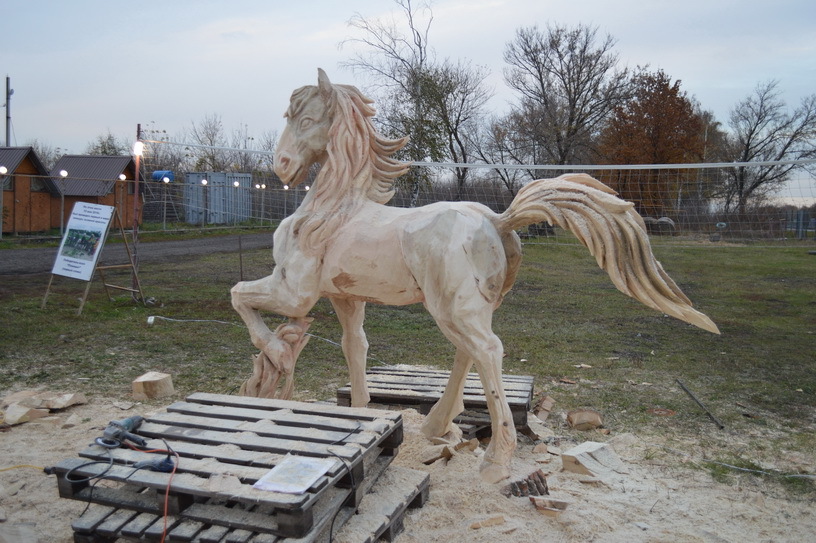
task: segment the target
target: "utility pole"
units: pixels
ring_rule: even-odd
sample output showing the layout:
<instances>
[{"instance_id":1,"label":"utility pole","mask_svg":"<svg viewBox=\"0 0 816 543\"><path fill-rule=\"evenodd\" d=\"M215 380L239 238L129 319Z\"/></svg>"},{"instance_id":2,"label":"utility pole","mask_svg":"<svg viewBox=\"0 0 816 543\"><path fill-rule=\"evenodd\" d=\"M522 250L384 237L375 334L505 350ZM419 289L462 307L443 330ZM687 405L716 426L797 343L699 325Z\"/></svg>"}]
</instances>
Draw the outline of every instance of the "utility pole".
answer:
<instances>
[{"instance_id":1,"label":"utility pole","mask_svg":"<svg viewBox=\"0 0 816 543\"><path fill-rule=\"evenodd\" d=\"M5 142L6 147L10 147L10 128L11 122L10 107L10 103L11 97L14 92L10 85L10 76L6 76L6 98L5 107L6 111L5 134Z\"/></svg>"},{"instance_id":2,"label":"utility pole","mask_svg":"<svg viewBox=\"0 0 816 543\"><path fill-rule=\"evenodd\" d=\"M137 124L136 140L133 149L133 153L135 160L134 190L133 197L132 237L132 257L133 261L132 282L132 287L134 291L134 300L138 291L141 296L141 292L138 281L138 248L139 206L140 162L143 153L144 145L141 139L141 125Z\"/></svg>"}]
</instances>

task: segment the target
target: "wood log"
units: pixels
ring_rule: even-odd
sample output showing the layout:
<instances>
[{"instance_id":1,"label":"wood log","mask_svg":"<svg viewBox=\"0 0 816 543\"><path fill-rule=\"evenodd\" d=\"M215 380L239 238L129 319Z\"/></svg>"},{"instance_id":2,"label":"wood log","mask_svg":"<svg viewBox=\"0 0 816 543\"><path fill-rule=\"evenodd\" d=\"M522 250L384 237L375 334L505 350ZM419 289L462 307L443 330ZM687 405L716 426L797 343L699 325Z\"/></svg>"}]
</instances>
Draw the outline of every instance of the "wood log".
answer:
<instances>
[{"instance_id":1,"label":"wood log","mask_svg":"<svg viewBox=\"0 0 816 543\"><path fill-rule=\"evenodd\" d=\"M144 374L133 381L132 386L133 398L137 400L142 400L160 398L174 394L174 390L171 375L158 372L152 371Z\"/></svg>"}]
</instances>

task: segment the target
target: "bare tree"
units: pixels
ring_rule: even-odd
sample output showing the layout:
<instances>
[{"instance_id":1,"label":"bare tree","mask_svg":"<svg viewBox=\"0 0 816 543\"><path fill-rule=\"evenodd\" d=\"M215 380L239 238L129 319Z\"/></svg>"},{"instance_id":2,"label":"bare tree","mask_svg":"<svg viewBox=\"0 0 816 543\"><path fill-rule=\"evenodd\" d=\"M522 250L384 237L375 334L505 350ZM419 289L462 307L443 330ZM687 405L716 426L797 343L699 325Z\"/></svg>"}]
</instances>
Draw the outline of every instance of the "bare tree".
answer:
<instances>
[{"instance_id":1,"label":"bare tree","mask_svg":"<svg viewBox=\"0 0 816 543\"><path fill-rule=\"evenodd\" d=\"M423 84L429 80L425 75L431 52L428 47L428 34L433 17L429 5L424 4L417 8L408 0L394 0L402 10L408 25L408 36L402 33L394 20L367 19L357 13L349 22L349 26L359 31L360 35L345 42L353 42L364 46L362 50L343 65L372 76L377 94L378 107L383 114L378 120L384 133L391 137L410 136L409 142L400 154L412 162L439 159L439 148L431 134L435 128L427 118L427 108L423 99ZM412 169L401 181L410 187L412 195L411 204L416 203L421 186L429 182L426 170Z\"/></svg>"},{"instance_id":2,"label":"bare tree","mask_svg":"<svg viewBox=\"0 0 816 543\"><path fill-rule=\"evenodd\" d=\"M254 152L255 142L255 138L250 135L248 125L242 123L238 128L233 130L230 142L231 151L229 153L229 169L238 172L254 173L261 170L263 163L262 155Z\"/></svg>"},{"instance_id":3,"label":"bare tree","mask_svg":"<svg viewBox=\"0 0 816 543\"><path fill-rule=\"evenodd\" d=\"M518 142L515 138L516 133L514 127L510 127L510 117L492 118L488 122L481 124L471 139L473 146L474 152L479 159L488 164L504 164L521 163L521 153L518 149ZM515 168L493 168L494 173L512 196L516 194L522 184L523 171Z\"/></svg>"},{"instance_id":4,"label":"bare tree","mask_svg":"<svg viewBox=\"0 0 816 543\"><path fill-rule=\"evenodd\" d=\"M206 115L198 124L192 122L189 133L192 143L202 146L190 148L194 158L193 167L199 171L211 171L215 172L227 170L230 163L230 157L226 151L227 141L220 116L216 114Z\"/></svg>"},{"instance_id":5,"label":"bare tree","mask_svg":"<svg viewBox=\"0 0 816 543\"><path fill-rule=\"evenodd\" d=\"M437 62L428 44L428 37L433 15L428 3L417 7L409 0L395 0L405 16L408 31L406 36L394 21L366 19L358 14L348 23L360 32L360 36L346 41L364 45L362 51L344 65L372 76L381 114L379 122L384 132L392 138L409 135L410 139L401 157L414 162L450 160L456 162L465 162L470 153L466 133L475 122L481 109L491 95L483 87L486 72L467 63L449 61ZM429 182L430 171L413 169L404 179L412 191L411 205L415 204L421 187ZM460 194L467 176L467 169L457 168L456 175Z\"/></svg>"},{"instance_id":6,"label":"bare tree","mask_svg":"<svg viewBox=\"0 0 816 543\"><path fill-rule=\"evenodd\" d=\"M148 125L142 128L142 138L148 142L145 151L145 164L147 168L154 170L172 171L178 173L183 172L191 168L191 155L189 147L183 147L168 143L184 139L181 137L170 137L165 129L158 128L152 120Z\"/></svg>"},{"instance_id":7,"label":"bare tree","mask_svg":"<svg viewBox=\"0 0 816 543\"><path fill-rule=\"evenodd\" d=\"M125 155L129 155L131 152L129 143L123 138L119 138L109 131L105 134L101 134L89 143L86 147L85 153L89 155L120 156Z\"/></svg>"},{"instance_id":8,"label":"bare tree","mask_svg":"<svg viewBox=\"0 0 816 543\"><path fill-rule=\"evenodd\" d=\"M35 153L40 159L47 172L51 171L58 160L67 153L67 150L44 143L35 138L35 139L29 141L26 145L32 147Z\"/></svg>"},{"instance_id":9,"label":"bare tree","mask_svg":"<svg viewBox=\"0 0 816 543\"><path fill-rule=\"evenodd\" d=\"M586 159L590 152L592 138L600 124L628 94L629 84L628 70L617 68L618 56L612 50L616 41L609 35L599 42L596 28L580 25L572 29L562 26L548 26L545 33L534 27L518 29L514 40L508 44L504 56L506 64L505 79L508 85L520 93L520 101L513 114L517 121L527 121L519 126L534 146L529 156L537 163L565 164Z\"/></svg>"},{"instance_id":10,"label":"bare tree","mask_svg":"<svg viewBox=\"0 0 816 543\"><path fill-rule=\"evenodd\" d=\"M455 163L468 163L475 154L471 142L471 136L476 130L486 103L493 94L483 85L488 72L483 68L475 68L465 62L454 63L447 61L431 71L432 80L426 87L430 89L429 96L429 105L442 127L446 141L448 158ZM455 169L457 185L457 198L461 200L469 169L458 165Z\"/></svg>"},{"instance_id":11,"label":"bare tree","mask_svg":"<svg viewBox=\"0 0 816 543\"><path fill-rule=\"evenodd\" d=\"M266 131L261 134L259 141L260 150L265 152L265 154L261 155L261 163L260 170L270 176L273 175L274 152L277 146L279 136L276 130Z\"/></svg>"},{"instance_id":12,"label":"bare tree","mask_svg":"<svg viewBox=\"0 0 816 543\"><path fill-rule=\"evenodd\" d=\"M785 163L760 166L740 167L731 170L720 195L724 198L726 211L736 210L743 213L750 201L771 192L788 179L789 175L798 165L791 161L816 157L816 94L804 98L798 108L791 112L779 95L777 80L758 84L752 94L737 104L730 114L729 126L731 130L732 160L739 162L755 162L780 161Z\"/></svg>"}]
</instances>

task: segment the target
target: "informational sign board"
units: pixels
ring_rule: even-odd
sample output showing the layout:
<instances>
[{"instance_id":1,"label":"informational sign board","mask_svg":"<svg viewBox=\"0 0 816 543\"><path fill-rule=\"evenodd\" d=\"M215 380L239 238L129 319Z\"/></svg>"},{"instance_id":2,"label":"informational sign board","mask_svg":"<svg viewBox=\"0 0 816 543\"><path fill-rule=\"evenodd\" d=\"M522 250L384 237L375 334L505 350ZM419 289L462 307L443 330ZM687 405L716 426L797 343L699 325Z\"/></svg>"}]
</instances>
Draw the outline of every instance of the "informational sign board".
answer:
<instances>
[{"instance_id":1,"label":"informational sign board","mask_svg":"<svg viewBox=\"0 0 816 543\"><path fill-rule=\"evenodd\" d=\"M95 268L107 236L114 210L114 206L110 206L81 202L77 202L74 206L71 214L52 270L52 274L88 281L92 279Z\"/></svg>"}]
</instances>

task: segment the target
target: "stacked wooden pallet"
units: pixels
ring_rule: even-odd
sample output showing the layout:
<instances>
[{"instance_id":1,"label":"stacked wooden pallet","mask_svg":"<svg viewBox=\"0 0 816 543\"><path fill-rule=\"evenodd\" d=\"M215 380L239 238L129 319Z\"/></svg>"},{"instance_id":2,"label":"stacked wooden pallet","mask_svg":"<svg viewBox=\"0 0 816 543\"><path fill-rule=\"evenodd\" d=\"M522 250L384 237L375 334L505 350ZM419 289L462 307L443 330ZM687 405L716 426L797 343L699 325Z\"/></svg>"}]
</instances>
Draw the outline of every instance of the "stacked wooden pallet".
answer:
<instances>
[{"instance_id":1,"label":"stacked wooden pallet","mask_svg":"<svg viewBox=\"0 0 816 543\"><path fill-rule=\"evenodd\" d=\"M317 542L328 541L354 515L367 492L379 492L380 477L392 461L403 439L400 413L277 400L196 393L185 400L168 406L165 412L147 418L137 429L137 434L148 440L146 450L171 450L178 454L174 474L133 468L134 464L151 458L164 459L169 454L124 448L106 449L95 444L80 452L80 457L61 461L55 468L61 497L87 501L96 505L72 523L75 543L100 543L121 540L158 541L227 542L259 543L288 541ZM400 526L407 507L422 506L427 498L429 482L427 474L410 470L401 470L399 493L386 492L390 499L378 501L383 513L370 526L355 527L368 533L371 541L393 535ZM327 471L301 494L262 490L252 486L288 455L326 459Z\"/></svg>"},{"instance_id":2,"label":"stacked wooden pallet","mask_svg":"<svg viewBox=\"0 0 816 543\"><path fill-rule=\"evenodd\" d=\"M450 376L450 371L436 370L415 366L386 366L369 368L366 373L366 378L372 403L403 408L415 408L426 415L442 394ZM464 401L465 411L454 420L461 425L468 426L470 432L489 431L490 422L484 390L477 373L469 373L464 388ZM531 408L534 381L533 376L502 375L502 381L508 403L513 414L514 423L518 427L524 427L527 423L527 414ZM346 406L350 405L351 393L350 384L337 390L337 404Z\"/></svg>"}]
</instances>

